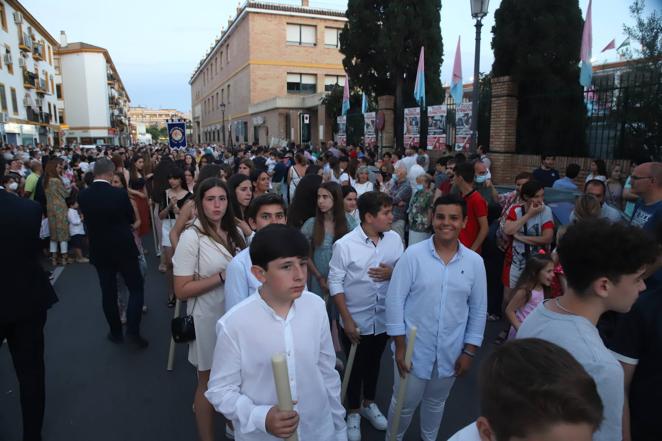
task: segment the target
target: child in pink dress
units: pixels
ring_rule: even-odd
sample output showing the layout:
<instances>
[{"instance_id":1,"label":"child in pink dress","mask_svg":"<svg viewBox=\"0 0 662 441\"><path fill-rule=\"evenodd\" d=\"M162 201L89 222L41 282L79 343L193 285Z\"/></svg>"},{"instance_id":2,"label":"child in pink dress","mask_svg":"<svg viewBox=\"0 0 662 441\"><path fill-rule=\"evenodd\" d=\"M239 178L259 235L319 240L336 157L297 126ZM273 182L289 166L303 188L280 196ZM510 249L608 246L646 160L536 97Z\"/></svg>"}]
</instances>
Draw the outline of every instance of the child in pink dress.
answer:
<instances>
[{"instance_id":1,"label":"child in pink dress","mask_svg":"<svg viewBox=\"0 0 662 441\"><path fill-rule=\"evenodd\" d=\"M551 285L554 277L554 263L551 257L546 254L536 254L531 256L527 259L525 268L520 277L515 288L513 297L507 306L505 311L505 315L512 325L508 335L508 339L515 338L516 333L522 323L529 313L535 309L545 298L549 298Z\"/></svg>"}]
</instances>

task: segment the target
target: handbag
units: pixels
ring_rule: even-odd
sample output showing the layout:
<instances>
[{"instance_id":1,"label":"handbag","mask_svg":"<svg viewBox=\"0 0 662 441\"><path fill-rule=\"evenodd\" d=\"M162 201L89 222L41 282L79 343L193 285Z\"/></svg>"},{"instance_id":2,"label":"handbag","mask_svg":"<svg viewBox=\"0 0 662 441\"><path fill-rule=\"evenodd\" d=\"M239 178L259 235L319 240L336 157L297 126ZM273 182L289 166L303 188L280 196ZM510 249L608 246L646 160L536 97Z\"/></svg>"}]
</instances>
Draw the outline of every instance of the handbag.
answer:
<instances>
[{"instance_id":1,"label":"handbag","mask_svg":"<svg viewBox=\"0 0 662 441\"><path fill-rule=\"evenodd\" d=\"M195 340L196 338L193 313L197 302L197 298L196 296L193 306L191 314L180 317L173 318L171 322L171 331L173 340L177 343L187 343ZM199 280L200 278L199 274L200 262L200 238L198 234L198 246L196 270L193 275L193 280Z\"/></svg>"}]
</instances>

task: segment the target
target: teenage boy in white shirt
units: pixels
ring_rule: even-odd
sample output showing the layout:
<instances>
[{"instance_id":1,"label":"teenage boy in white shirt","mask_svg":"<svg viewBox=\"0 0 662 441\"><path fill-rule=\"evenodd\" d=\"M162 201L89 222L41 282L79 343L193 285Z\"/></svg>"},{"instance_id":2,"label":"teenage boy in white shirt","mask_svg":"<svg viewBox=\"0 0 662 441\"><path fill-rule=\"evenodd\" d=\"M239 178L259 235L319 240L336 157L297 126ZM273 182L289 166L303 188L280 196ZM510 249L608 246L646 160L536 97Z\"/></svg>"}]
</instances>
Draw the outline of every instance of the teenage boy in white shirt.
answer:
<instances>
[{"instance_id":1,"label":"teenage boy in white shirt","mask_svg":"<svg viewBox=\"0 0 662 441\"><path fill-rule=\"evenodd\" d=\"M336 358L331 338L325 304L319 296L304 290L307 274L308 242L299 230L283 225L270 225L256 233L250 247L253 274L262 285L256 292L224 315L217 323L217 342L206 397L213 406L234 424L236 441L269 441L287 438L296 432L300 440L333 441L346 441L345 411L340 402L340 378L334 367ZM294 411L280 411L272 372L271 357L280 352L286 357L294 407Z\"/></svg>"},{"instance_id":2,"label":"teenage boy in white shirt","mask_svg":"<svg viewBox=\"0 0 662 441\"><path fill-rule=\"evenodd\" d=\"M391 198L384 193L374 191L365 193L357 200L361 225L334 243L328 279L329 290L340 313L343 332L341 336L345 352L349 353L352 343L358 343L347 391L349 410L347 420L349 441L361 441L360 425L361 416L366 417L377 430L386 430L387 420L374 402L381 358L388 338L385 325L385 299L392 270L403 252L402 241L397 233L390 230L393 219ZM363 402L360 394L363 389Z\"/></svg>"},{"instance_id":3,"label":"teenage boy in white shirt","mask_svg":"<svg viewBox=\"0 0 662 441\"><path fill-rule=\"evenodd\" d=\"M485 266L480 255L460 243L459 236L467 221L466 202L457 195L441 196L434 202L432 225L435 234L429 239L409 247L405 252L394 269L386 298L386 328L389 335L394 337L394 354L395 362L393 394L389 410L389 426L386 439L390 439L400 378L409 372L408 386L401 412L397 440L402 440L417 407L421 403L420 420L420 439L424 441L436 441L446 401L456 377L464 375L469 369L476 352L482 342L486 319L487 295ZM411 366L405 365L406 339L413 325L417 330Z\"/></svg>"},{"instance_id":4,"label":"teenage boy in white shirt","mask_svg":"<svg viewBox=\"0 0 662 441\"><path fill-rule=\"evenodd\" d=\"M252 263L250 256L250 248L247 247L236 255L227 267L225 283L225 310L228 311L234 306L247 298L262 285L251 272ZM281 196L271 193L267 193L252 200L246 211L246 218L251 229L258 231L271 224L285 224L287 219L285 204Z\"/></svg>"},{"instance_id":5,"label":"teenage boy in white shirt","mask_svg":"<svg viewBox=\"0 0 662 441\"><path fill-rule=\"evenodd\" d=\"M540 339L521 339L510 341L499 347L482 363L479 379L480 417L451 437L448 441L589 441L602 421L603 407L593 379L569 352L554 344Z\"/></svg>"}]
</instances>

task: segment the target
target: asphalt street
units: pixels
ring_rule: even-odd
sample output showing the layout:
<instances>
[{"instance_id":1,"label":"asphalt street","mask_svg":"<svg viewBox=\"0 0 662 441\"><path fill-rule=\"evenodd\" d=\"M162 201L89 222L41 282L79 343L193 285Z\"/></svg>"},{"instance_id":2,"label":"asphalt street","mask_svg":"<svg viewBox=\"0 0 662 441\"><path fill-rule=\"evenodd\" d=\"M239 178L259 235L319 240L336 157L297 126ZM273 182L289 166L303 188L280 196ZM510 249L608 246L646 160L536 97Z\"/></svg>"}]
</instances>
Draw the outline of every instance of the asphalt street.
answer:
<instances>
[{"instance_id":1,"label":"asphalt street","mask_svg":"<svg viewBox=\"0 0 662 441\"><path fill-rule=\"evenodd\" d=\"M49 312L45 330L46 340L45 352L47 397L43 441L180 441L197 439L192 405L196 371L187 361L186 345L178 345L174 371L168 372L166 367L169 344L169 326L173 311L166 306L166 285L164 276L157 271L158 263L150 246L148 273L146 279L146 302L150 310L143 316L142 333L151 343L144 352L125 345L115 345L106 340L107 326L102 312L100 290L95 270L90 264L72 264L57 272L55 287L60 300ZM478 410L476 385L477 369L481 361L493 348L492 342L501 324L488 323L485 342L469 374L456 382L449 398L438 439L444 440L477 417ZM20 441L21 421L18 386L6 343L0 349L0 441ZM377 401L385 415L392 391L393 372L391 352L387 350L384 354L380 373ZM365 420L362 424L363 441L384 440L384 432L375 431ZM419 441L417 414L405 438L409 441ZM218 415L216 440L224 440L222 416Z\"/></svg>"}]
</instances>

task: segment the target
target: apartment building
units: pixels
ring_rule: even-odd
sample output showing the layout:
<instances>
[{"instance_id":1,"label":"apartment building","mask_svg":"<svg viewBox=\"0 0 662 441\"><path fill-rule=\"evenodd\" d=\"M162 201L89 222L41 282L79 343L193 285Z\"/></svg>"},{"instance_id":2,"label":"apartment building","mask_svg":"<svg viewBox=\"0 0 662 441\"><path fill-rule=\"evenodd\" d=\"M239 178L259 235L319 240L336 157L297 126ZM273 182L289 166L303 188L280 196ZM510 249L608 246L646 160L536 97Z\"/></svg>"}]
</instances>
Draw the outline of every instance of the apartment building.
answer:
<instances>
[{"instance_id":1,"label":"apartment building","mask_svg":"<svg viewBox=\"0 0 662 441\"><path fill-rule=\"evenodd\" d=\"M172 119L176 119L190 121L190 114L179 111L175 109L152 109L139 106L129 108L129 114L131 137L134 143L147 143L152 142L151 135L148 135L146 129L149 127L165 128L167 120Z\"/></svg>"},{"instance_id":2,"label":"apartment building","mask_svg":"<svg viewBox=\"0 0 662 441\"><path fill-rule=\"evenodd\" d=\"M68 43L65 31L60 32L60 44L55 52L56 83L58 102L58 110L62 127L64 142L68 144L102 144L127 145L131 143L130 127L128 114L130 99L114 63L108 51L104 48L81 42Z\"/></svg>"},{"instance_id":3,"label":"apartment building","mask_svg":"<svg viewBox=\"0 0 662 441\"><path fill-rule=\"evenodd\" d=\"M237 13L196 68L189 82L191 88L193 137L195 142L233 144L258 142L262 145L288 141L315 143L332 138L332 123L321 102L324 96L335 84L344 85L344 73L338 39L339 34L346 21L344 12L308 7L308 0L302 0L301 6L297 6L249 1L237 9Z\"/></svg>"},{"instance_id":4,"label":"apartment building","mask_svg":"<svg viewBox=\"0 0 662 441\"><path fill-rule=\"evenodd\" d=\"M3 143L32 145L57 142L59 121L56 108L54 54L58 42L51 35L17 0L0 0L0 136Z\"/></svg>"}]
</instances>

